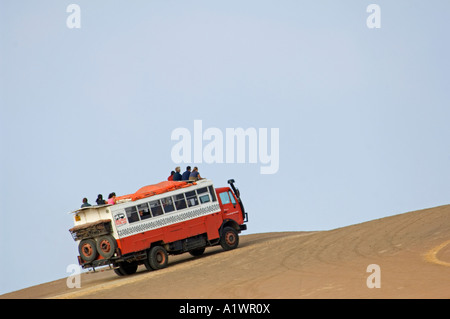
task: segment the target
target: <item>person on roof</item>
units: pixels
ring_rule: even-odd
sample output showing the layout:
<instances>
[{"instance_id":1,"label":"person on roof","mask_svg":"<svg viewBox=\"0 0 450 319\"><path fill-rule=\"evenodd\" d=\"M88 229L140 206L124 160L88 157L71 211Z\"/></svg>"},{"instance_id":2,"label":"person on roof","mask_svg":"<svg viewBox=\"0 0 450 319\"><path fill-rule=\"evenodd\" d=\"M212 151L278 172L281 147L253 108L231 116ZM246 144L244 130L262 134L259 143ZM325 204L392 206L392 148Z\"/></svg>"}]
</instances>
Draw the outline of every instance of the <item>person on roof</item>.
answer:
<instances>
[{"instance_id":1,"label":"person on roof","mask_svg":"<svg viewBox=\"0 0 450 319\"><path fill-rule=\"evenodd\" d=\"M114 204L116 203L115 198L116 198L116 194L113 192L109 194L107 203L110 204Z\"/></svg>"},{"instance_id":2,"label":"person on roof","mask_svg":"<svg viewBox=\"0 0 450 319\"><path fill-rule=\"evenodd\" d=\"M198 169L199 168L195 167L194 168L190 175L189 180L192 181L196 181L202 179L203 179L200 175L198 171Z\"/></svg>"},{"instance_id":3,"label":"person on roof","mask_svg":"<svg viewBox=\"0 0 450 319\"><path fill-rule=\"evenodd\" d=\"M189 179L191 172L191 168L192 167L188 166L187 165L186 170L182 175L182 179L183 181L188 180L189 180Z\"/></svg>"},{"instance_id":4,"label":"person on roof","mask_svg":"<svg viewBox=\"0 0 450 319\"><path fill-rule=\"evenodd\" d=\"M106 202L103 198L102 194L98 194L98 196L96 200L97 205L105 205L106 203Z\"/></svg>"},{"instance_id":5,"label":"person on roof","mask_svg":"<svg viewBox=\"0 0 450 319\"><path fill-rule=\"evenodd\" d=\"M173 177L175 173L175 171L171 171L171 175L166 179L169 181L173 181Z\"/></svg>"},{"instance_id":6,"label":"person on roof","mask_svg":"<svg viewBox=\"0 0 450 319\"><path fill-rule=\"evenodd\" d=\"M180 168L179 166L175 168L175 174L173 176L173 181L181 181L182 179L182 175L180 173Z\"/></svg>"},{"instance_id":7,"label":"person on roof","mask_svg":"<svg viewBox=\"0 0 450 319\"><path fill-rule=\"evenodd\" d=\"M81 208L88 207L92 205L88 203L88 199L87 198L83 198L82 202L84 203L81 205Z\"/></svg>"}]
</instances>

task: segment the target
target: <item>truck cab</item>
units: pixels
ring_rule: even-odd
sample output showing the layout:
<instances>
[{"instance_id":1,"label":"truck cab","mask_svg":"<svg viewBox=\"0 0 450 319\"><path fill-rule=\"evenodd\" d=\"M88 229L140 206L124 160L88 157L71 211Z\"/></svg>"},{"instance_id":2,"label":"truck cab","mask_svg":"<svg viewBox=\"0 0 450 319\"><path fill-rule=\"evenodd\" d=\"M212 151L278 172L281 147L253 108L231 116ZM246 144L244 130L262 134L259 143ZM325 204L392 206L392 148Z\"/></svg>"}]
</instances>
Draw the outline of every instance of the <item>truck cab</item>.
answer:
<instances>
[{"instance_id":1,"label":"truck cab","mask_svg":"<svg viewBox=\"0 0 450 319\"><path fill-rule=\"evenodd\" d=\"M239 230L246 230L246 224L243 224L248 221L248 216L244 209L240 196L240 192L234 185L235 181L232 179L228 180L228 184L230 184L230 187L226 187L216 188L217 196L219 200L223 216L224 221L229 220L230 222L233 221L238 225Z\"/></svg>"}]
</instances>

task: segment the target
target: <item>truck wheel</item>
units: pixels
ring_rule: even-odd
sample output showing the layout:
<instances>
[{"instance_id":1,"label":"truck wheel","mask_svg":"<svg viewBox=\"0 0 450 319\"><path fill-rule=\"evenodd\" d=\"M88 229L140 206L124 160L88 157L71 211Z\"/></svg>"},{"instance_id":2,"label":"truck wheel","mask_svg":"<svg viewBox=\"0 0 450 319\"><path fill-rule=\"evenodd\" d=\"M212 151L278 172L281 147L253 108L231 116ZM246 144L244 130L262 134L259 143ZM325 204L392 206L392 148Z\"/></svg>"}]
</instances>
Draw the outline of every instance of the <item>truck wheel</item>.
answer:
<instances>
[{"instance_id":1,"label":"truck wheel","mask_svg":"<svg viewBox=\"0 0 450 319\"><path fill-rule=\"evenodd\" d=\"M195 257L200 256L204 253L205 249L205 247L200 247L202 248L197 248L191 251L189 251L190 254Z\"/></svg>"},{"instance_id":2,"label":"truck wheel","mask_svg":"<svg viewBox=\"0 0 450 319\"><path fill-rule=\"evenodd\" d=\"M168 263L168 255L166 250L161 246L155 246L150 249L147 260L145 263L146 268L150 270L150 269L155 270L161 269L166 267Z\"/></svg>"},{"instance_id":3,"label":"truck wheel","mask_svg":"<svg viewBox=\"0 0 450 319\"><path fill-rule=\"evenodd\" d=\"M117 275L122 276L131 275L137 272L138 264L136 263L121 262L119 265L119 268L115 268L114 271Z\"/></svg>"},{"instance_id":4,"label":"truck wheel","mask_svg":"<svg viewBox=\"0 0 450 319\"><path fill-rule=\"evenodd\" d=\"M79 247L79 253L81 258L86 262L90 262L94 261L97 257L98 254L96 248L96 244L95 240L91 239L84 239L80 242Z\"/></svg>"},{"instance_id":5,"label":"truck wheel","mask_svg":"<svg viewBox=\"0 0 450 319\"><path fill-rule=\"evenodd\" d=\"M119 276L124 276L124 275L120 270L120 268L114 268L114 272Z\"/></svg>"},{"instance_id":6,"label":"truck wheel","mask_svg":"<svg viewBox=\"0 0 450 319\"><path fill-rule=\"evenodd\" d=\"M98 238L96 247L99 254L106 259L107 259L111 258L114 254L116 250L117 246L116 240L110 235L106 235L99 238Z\"/></svg>"},{"instance_id":7,"label":"truck wheel","mask_svg":"<svg viewBox=\"0 0 450 319\"><path fill-rule=\"evenodd\" d=\"M225 227L222 233L220 240L220 244L225 251L226 251L234 249L238 246L239 242L239 237L238 233L234 228L230 227Z\"/></svg>"}]
</instances>

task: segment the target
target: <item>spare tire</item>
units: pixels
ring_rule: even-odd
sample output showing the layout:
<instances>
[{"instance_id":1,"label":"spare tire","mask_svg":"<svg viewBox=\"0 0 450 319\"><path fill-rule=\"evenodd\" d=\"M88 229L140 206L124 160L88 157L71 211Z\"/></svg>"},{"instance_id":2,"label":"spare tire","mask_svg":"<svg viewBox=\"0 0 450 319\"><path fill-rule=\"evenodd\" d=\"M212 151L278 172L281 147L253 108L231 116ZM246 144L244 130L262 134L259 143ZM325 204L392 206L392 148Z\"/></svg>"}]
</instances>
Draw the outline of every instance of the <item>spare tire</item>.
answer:
<instances>
[{"instance_id":1,"label":"spare tire","mask_svg":"<svg viewBox=\"0 0 450 319\"><path fill-rule=\"evenodd\" d=\"M80 243L78 249L79 247L79 252L81 259L88 263L93 261L97 258L98 254L96 247L96 243L95 240L91 239L83 239Z\"/></svg>"},{"instance_id":2,"label":"spare tire","mask_svg":"<svg viewBox=\"0 0 450 319\"><path fill-rule=\"evenodd\" d=\"M96 247L98 252L103 258L108 259L112 257L115 254L117 246L117 243L114 237L110 235L105 235L97 239L97 243Z\"/></svg>"}]
</instances>

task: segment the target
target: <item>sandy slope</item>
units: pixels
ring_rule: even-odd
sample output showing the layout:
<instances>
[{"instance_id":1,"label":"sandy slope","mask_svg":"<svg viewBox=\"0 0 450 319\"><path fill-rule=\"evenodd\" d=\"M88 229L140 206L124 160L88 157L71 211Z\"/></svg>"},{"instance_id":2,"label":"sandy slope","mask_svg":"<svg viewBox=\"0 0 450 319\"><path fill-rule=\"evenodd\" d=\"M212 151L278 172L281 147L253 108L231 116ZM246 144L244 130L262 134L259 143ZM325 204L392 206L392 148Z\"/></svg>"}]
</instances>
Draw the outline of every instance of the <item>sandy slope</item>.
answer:
<instances>
[{"instance_id":1,"label":"sandy slope","mask_svg":"<svg viewBox=\"0 0 450 319\"><path fill-rule=\"evenodd\" d=\"M287 298L450 298L450 205L439 207L397 215L329 231L313 232L295 232L242 235L239 249L224 253L219 247L208 249L202 257L194 258L187 254L170 258L169 267L160 271L147 272L143 266L134 276L118 277L111 271L82 274L82 289L67 289L65 279L32 287L0 296L0 298ZM381 272L381 288L368 288L366 282L369 274L366 267L371 264L379 264Z\"/></svg>"}]
</instances>

